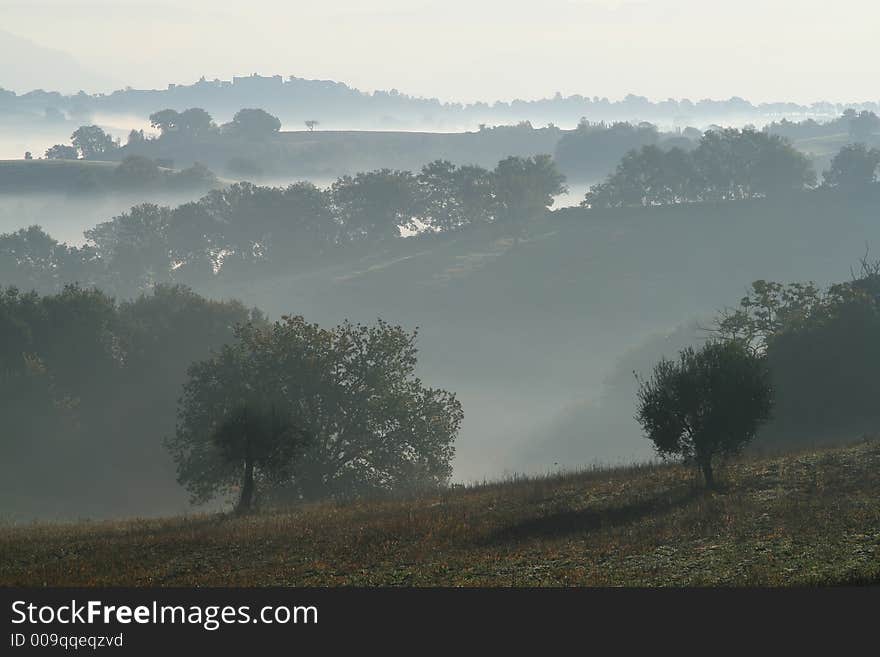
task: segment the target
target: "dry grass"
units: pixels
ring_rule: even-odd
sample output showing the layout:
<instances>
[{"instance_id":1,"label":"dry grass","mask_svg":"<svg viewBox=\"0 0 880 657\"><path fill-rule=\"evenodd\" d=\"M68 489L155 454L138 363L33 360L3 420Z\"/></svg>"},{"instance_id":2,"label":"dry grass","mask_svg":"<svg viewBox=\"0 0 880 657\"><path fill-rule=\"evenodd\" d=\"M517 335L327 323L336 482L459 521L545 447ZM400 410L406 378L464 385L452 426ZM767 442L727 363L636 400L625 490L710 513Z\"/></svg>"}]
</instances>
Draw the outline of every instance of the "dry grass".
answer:
<instances>
[{"instance_id":1,"label":"dry grass","mask_svg":"<svg viewBox=\"0 0 880 657\"><path fill-rule=\"evenodd\" d=\"M403 500L314 505L244 518L212 516L57 525L41 524L0 529L0 585L135 585L140 586L249 585L565 586L572 585L788 585L880 582L880 441L847 447L731 463L722 472L722 490L708 493L695 486L693 472L679 466L648 466L523 479L452 490L430 496Z\"/></svg>"}]
</instances>

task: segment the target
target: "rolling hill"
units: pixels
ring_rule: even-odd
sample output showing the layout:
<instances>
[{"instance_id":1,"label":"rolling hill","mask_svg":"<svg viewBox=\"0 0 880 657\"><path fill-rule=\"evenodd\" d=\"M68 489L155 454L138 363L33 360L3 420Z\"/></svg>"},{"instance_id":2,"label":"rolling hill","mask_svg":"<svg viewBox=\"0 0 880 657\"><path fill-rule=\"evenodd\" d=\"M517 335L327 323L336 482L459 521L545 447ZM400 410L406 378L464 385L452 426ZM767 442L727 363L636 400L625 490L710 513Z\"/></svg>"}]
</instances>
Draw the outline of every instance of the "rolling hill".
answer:
<instances>
[{"instance_id":1,"label":"rolling hill","mask_svg":"<svg viewBox=\"0 0 880 657\"><path fill-rule=\"evenodd\" d=\"M340 504L326 503L238 518L219 515L56 525L38 524L0 529L0 586L593 586L776 586L880 583L880 444L876 440L848 447L732 463L725 469L721 491L705 492L694 485L694 472L678 465L632 467L606 471L590 470L460 488L418 498Z\"/></svg>"}]
</instances>

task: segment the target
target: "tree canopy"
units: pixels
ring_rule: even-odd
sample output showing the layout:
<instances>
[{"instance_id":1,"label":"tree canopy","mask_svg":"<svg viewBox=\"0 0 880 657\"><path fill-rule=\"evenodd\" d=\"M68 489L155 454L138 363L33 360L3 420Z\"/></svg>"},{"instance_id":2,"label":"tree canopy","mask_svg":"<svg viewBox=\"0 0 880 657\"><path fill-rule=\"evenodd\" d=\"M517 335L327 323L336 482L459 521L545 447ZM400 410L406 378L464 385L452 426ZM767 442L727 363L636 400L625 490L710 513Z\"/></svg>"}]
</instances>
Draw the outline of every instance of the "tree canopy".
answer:
<instances>
[{"instance_id":1,"label":"tree canopy","mask_svg":"<svg viewBox=\"0 0 880 657\"><path fill-rule=\"evenodd\" d=\"M689 347L681 351L677 360L663 359L656 365L650 378L639 384L637 418L660 455L681 457L696 463L703 473L707 487L714 487L713 462L717 456L736 454L756 436L758 429L770 416L773 395L765 362L746 348L740 341L710 341L698 350Z\"/></svg>"},{"instance_id":2,"label":"tree canopy","mask_svg":"<svg viewBox=\"0 0 880 657\"><path fill-rule=\"evenodd\" d=\"M233 490L241 478L241 454L231 459L217 439L217 432L244 422L235 415L256 399L269 400L274 412L286 418L284 426L295 427L294 442L301 435L308 436L308 445L303 453L277 459L287 432L266 439L267 460L256 464L256 478L272 489L269 494L297 498L359 495L373 492L438 486L448 482L454 443L462 417L461 406L452 393L426 387L414 374L416 362L416 335L381 321L372 326L345 323L327 330L298 317L286 317L266 328L247 323L236 330L236 340L210 358L193 365L181 399L178 429L169 446L178 465L180 480L199 502Z\"/></svg>"},{"instance_id":3,"label":"tree canopy","mask_svg":"<svg viewBox=\"0 0 880 657\"><path fill-rule=\"evenodd\" d=\"M688 152L676 147L665 150L653 145L643 146L639 151L630 151L604 183L592 186L581 205L588 207L650 206L703 201L728 201L773 196L806 188L815 184L815 173L808 159L796 150L782 137L750 128L709 130L703 135L697 148Z\"/></svg>"}]
</instances>

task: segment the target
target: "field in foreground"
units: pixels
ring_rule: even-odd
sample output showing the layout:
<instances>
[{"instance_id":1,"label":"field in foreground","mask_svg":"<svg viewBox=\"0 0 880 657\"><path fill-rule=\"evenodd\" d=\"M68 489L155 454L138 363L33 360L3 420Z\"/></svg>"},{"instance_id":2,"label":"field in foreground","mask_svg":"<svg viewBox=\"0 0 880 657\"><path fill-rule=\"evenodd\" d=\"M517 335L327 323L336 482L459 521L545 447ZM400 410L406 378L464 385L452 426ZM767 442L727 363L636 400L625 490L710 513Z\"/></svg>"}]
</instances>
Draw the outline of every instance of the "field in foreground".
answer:
<instances>
[{"instance_id":1,"label":"field in foreground","mask_svg":"<svg viewBox=\"0 0 880 657\"><path fill-rule=\"evenodd\" d=\"M311 505L289 512L264 514L242 519L216 516L53 525L38 524L0 529L0 585L133 585L144 586L243 585L503 585L772 585L880 583L880 440L847 447L731 463L723 470L721 490L707 493L696 487L693 471L671 464L577 473L455 489L418 499Z\"/></svg>"}]
</instances>

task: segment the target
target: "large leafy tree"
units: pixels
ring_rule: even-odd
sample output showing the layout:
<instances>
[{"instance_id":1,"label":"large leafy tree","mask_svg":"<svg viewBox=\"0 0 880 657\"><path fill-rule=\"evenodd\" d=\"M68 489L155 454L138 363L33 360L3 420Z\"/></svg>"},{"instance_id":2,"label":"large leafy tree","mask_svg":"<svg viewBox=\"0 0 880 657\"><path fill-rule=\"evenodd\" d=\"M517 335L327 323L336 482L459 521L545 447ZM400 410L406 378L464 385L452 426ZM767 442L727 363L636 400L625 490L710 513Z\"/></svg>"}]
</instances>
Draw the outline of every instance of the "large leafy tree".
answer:
<instances>
[{"instance_id":1,"label":"large leafy tree","mask_svg":"<svg viewBox=\"0 0 880 657\"><path fill-rule=\"evenodd\" d=\"M211 115L204 109L196 107L179 112L172 109L165 109L155 112L149 116L150 124L161 131L163 138L175 136L198 137L208 134L215 130L216 126Z\"/></svg>"},{"instance_id":2,"label":"large leafy tree","mask_svg":"<svg viewBox=\"0 0 880 657\"><path fill-rule=\"evenodd\" d=\"M231 123L224 126L228 132L244 138L256 140L270 138L279 132L281 128L281 122L279 118L259 108L246 108L240 110L235 114Z\"/></svg>"},{"instance_id":3,"label":"large leafy tree","mask_svg":"<svg viewBox=\"0 0 880 657\"><path fill-rule=\"evenodd\" d=\"M542 215L554 203L554 197L566 191L565 176L559 173L550 155L536 155L531 157L511 156L500 161L493 172L497 207L497 220L509 226L514 234L518 238L526 222Z\"/></svg>"},{"instance_id":4,"label":"large leafy tree","mask_svg":"<svg viewBox=\"0 0 880 657\"><path fill-rule=\"evenodd\" d=\"M772 394L768 370L762 358L755 355L739 341L708 342L699 351L689 347L681 351L677 360L663 359L656 365L650 378L639 383L637 418L659 454L663 456L677 456L696 463L703 473L707 487L714 487L713 462L718 456L736 454L755 437L758 429L770 416L772 405Z\"/></svg>"},{"instance_id":5,"label":"large leafy tree","mask_svg":"<svg viewBox=\"0 0 880 657\"><path fill-rule=\"evenodd\" d=\"M268 400L292 433L268 432L271 457L255 465L255 480L269 482L277 495L283 490L297 498L363 494L372 491L441 485L450 477L453 445L462 417L461 406L451 393L425 387L414 374L416 363L415 334L379 321L374 327L345 323L330 330L305 322L301 317L287 317L265 329L248 323L237 328L237 340L210 359L193 365L180 404L180 423L169 445L178 465L180 480L199 502L239 488L242 475L241 442L231 455L218 444L218 435L242 434L241 409L257 400ZM303 435L308 437L308 448L300 455L297 448Z\"/></svg>"},{"instance_id":6,"label":"large leafy tree","mask_svg":"<svg viewBox=\"0 0 880 657\"><path fill-rule=\"evenodd\" d=\"M852 139L857 142L865 142L870 139L875 132L880 131L880 118L873 112L866 110L857 112L849 110L844 113L844 118L848 120L848 125L849 133Z\"/></svg>"},{"instance_id":7,"label":"large leafy tree","mask_svg":"<svg viewBox=\"0 0 880 657\"><path fill-rule=\"evenodd\" d=\"M366 240L384 240L399 237L401 228L411 226L418 212L418 198L415 178L411 172L386 169L360 173L355 176L343 176L333 183L330 192L334 210L342 228L344 238L349 241Z\"/></svg>"},{"instance_id":8,"label":"large leafy tree","mask_svg":"<svg viewBox=\"0 0 880 657\"><path fill-rule=\"evenodd\" d=\"M46 159L59 160L76 160L79 156L79 152L76 147L62 144L57 144L46 150L45 155Z\"/></svg>"},{"instance_id":9,"label":"large leafy tree","mask_svg":"<svg viewBox=\"0 0 880 657\"><path fill-rule=\"evenodd\" d=\"M741 130L720 128L707 131L694 151L690 152L677 148L666 150L650 145L626 154L615 171L605 182L592 186L582 205L589 207L610 207L664 205L687 202L735 200L772 196L803 189L815 184L816 178L810 162L783 137L747 128Z\"/></svg>"},{"instance_id":10,"label":"large leafy tree","mask_svg":"<svg viewBox=\"0 0 880 657\"><path fill-rule=\"evenodd\" d=\"M170 282L172 267L172 250L168 241L168 226L171 212L169 208L152 204L135 205L129 211L86 231L84 235L94 247L107 271L109 285L114 291L125 292L146 290L159 283Z\"/></svg>"},{"instance_id":11,"label":"large leafy tree","mask_svg":"<svg viewBox=\"0 0 880 657\"><path fill-rule=\"evenodd\" d=\"M159 438L174 431L175 409L188 364L203 359L233 339L232 326L248 321L259 324L263 319L237 302L208 301L185 288L160 286L134 300L118 304L99 291L70 286L56 294L41 296L12 289L0 290L0 392L6 404L3 417L6 432L0 430L0 512L93 514L167 512L179 509L183 500L175 484L174 467ZM121 487L130 492L128 496L117 495Z\"/></svg>"},{"instance_id":12,"label":"large leafy tree","mask_svg":"<svg viewBox=\"0 0 880 657\"><path fill-rule=\"evenodd\" d=\"M117 142L113 138L97 125L91 125L87 126L82 126L72 133L71 138L73 146L86 159L94 159L111 152L119 147Z\"/></svg>"},{"instance_id":13,"label":"large leafy tree","mask_svg":"<svg viewBox=\"0 0 880 657\"><path fill-rule=\"evenodd\" d=\"M762 440L777 446L815 441L827 442L852 439L877 428L880 417L877 401L880 389L876 373L880 366L880 262L871 262L866 255L852 280L821 289L811 283L783 283L756 281L748 295L742 299L738 308L724 311L717 327L722 336L743 341L755 353L763 356L771 373L775 394L774 420L762 431Z\"/></svg>"},{"instance_id":14,"label":"large leafy tree","mask_svg":"<svg viewBox=\"0 0 880 657\"><path fill-rule=\"evenodd\" d=\"M832 159L829 169L823 172L824 185L831 187L837 187L850 190L862 188L877 181L877 170L880 165L880 149L874 148L868 148L862 143L845 145Z\"/></svg>"},{"instance_id":15,"label":"large leafy tree","mask_svg":"<svg viewBox=\"0 0 880 657\"><path fill-rule=\"evenodd\" d=\"M494 188L491 172L474 164L459 167L448 161L436 160L424 166L417 177L419 200L419 213L421 221L435 230L442 231L454 230L467 225L485 223L491 220L494 201Z\"/></svg>"}]
</instances>

